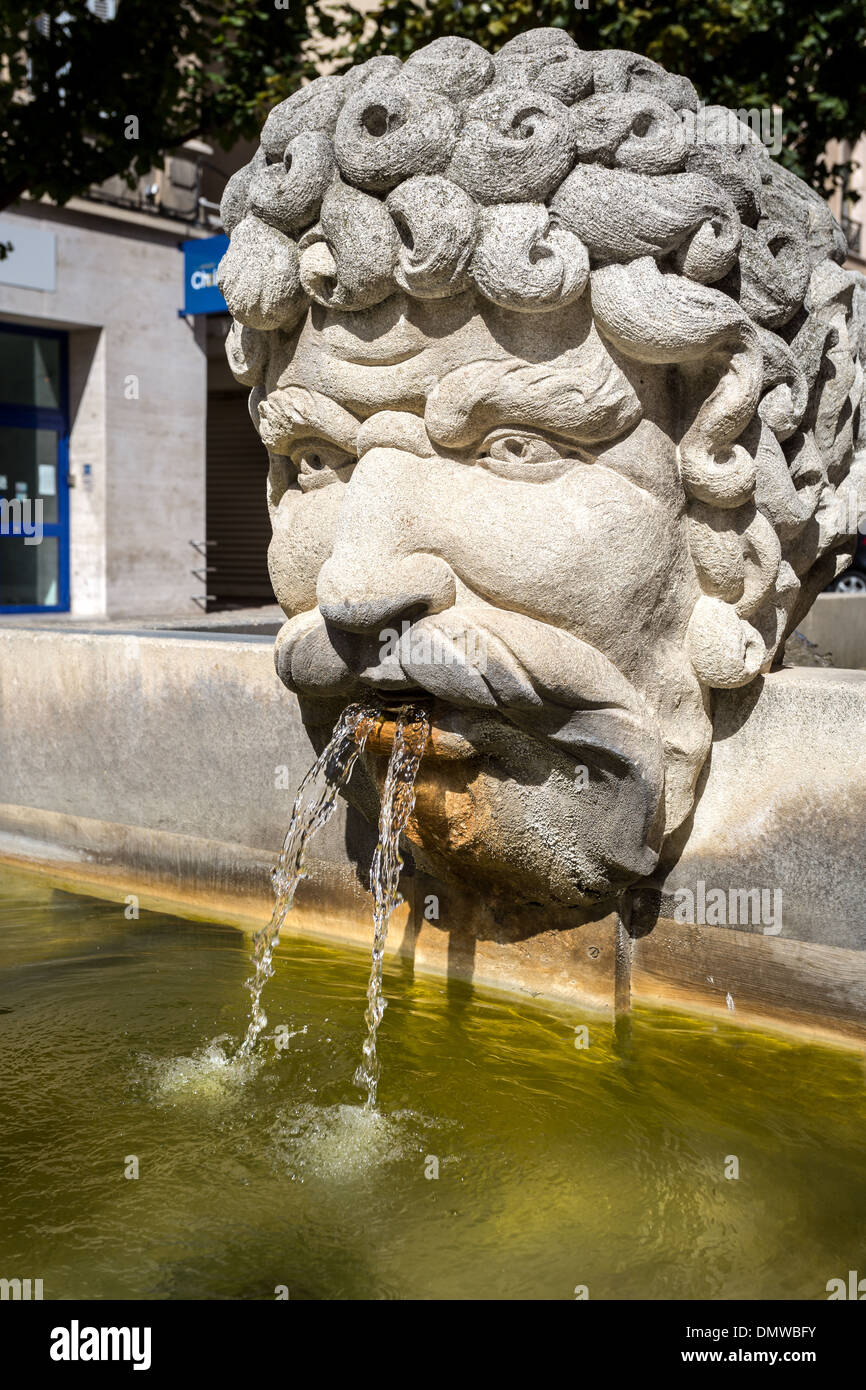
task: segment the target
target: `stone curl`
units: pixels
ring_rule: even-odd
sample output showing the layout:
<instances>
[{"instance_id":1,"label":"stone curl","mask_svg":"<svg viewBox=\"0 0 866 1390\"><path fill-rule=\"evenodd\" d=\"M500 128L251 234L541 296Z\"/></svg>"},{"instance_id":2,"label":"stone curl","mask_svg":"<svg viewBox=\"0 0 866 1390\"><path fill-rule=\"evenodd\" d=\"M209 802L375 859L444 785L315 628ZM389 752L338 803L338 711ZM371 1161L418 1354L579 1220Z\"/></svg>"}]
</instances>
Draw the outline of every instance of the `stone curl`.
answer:
<instances>
[{"instance_id":1,"label":"stone curl","mask_svg":"<svg viewBox=\"0 0 866 1390\"><path fill-rule=\"evenodd\" d=\"M239 379L261 390L272 341L293 329L311 303L359 313L398 292L426 301L475 292L504 311L547 312L588 297L598 332L624 359L669 367L701 401L682 422L678 451L689 541L700 593L689 628L687 649L704 686L742 685L772 662L785 635L850 553L857 524L852 499L866 482L866 424L862 407L866 350L866 283L843 268L845 239L820 196L774 162L756 134L724 106L701 107L692 83L644 57L623 51L586 52L558 28L529 30L491 55L469 39L443 37L408 58L381 57L303 87L269 113L256 154L226 185L221 217L232 242L220 268L220 284L237 325L228 343L230 362ZM460 382L440 383L430 396L427 415L455 448L470 426L459 415ZM491 415L516 406L521 385L496 368L481 394ZM610 404L603 428L629 430L640 413L637 399ZM593 402L566 392L559 408L586 416ZM559 377L549 391L559 401Z\"/></svg>"},{"instance_id":2,"label":"stone curl","mask_svg":"<svg viewBox=\"0 0 866 1390\"><path fill-rule=\"evenodd\" d=\"M386 205L400 239L395 279L400 288L419 298L439 298L463 291L469 286L468 265L475 243L478 208L472 198L444 177L435 175L415 177L402 184L389 195Z\"/></svg>"},{"instance_id":3,"label":"stone curl","mask_svg":"<svg viewBox=\"0 0 866 1390\"><path fill-rule=\"evenodd\" d=\"M738 268L743 225L758 228L761 189L769 162L761 143L725 108L699 108L692 84L648 59L622 51L585 52L561 29L535 29L510 41L493 57L469 39L443 37L401 61L386 56L304 86L271 112L263 128L261 149L227 187L222 214L230 234L250 214L283 233L327 248L307 257L307 281L319 286L339 260L342 290L326 301L361 310L381 298L383 257L354 235L338 248L321 227L320 210L334 183L385 201L401 243L392 268L392 287L423 298L461 293L473 284L495 302L532 309L569 301L586 255L593 266L652 256L700 283L716 283ZM781 255L759 228L745 240L743 272L731 292L761 324L776 326L795 310L804 290L802 257L789 248ZM480 209L545 204L552 215L550 234L530 247L530 264L550 260L531 275L511 270L506 284L502 253L493 251L505 213L480 217ZM517 212L512 225L543 225L543 217ZM371 265L376 284L364 293L358 283ZM309 284L299 281L299 297L310 296ZM392 241L382 226L378 241ZM515 246L514 267L524 254Z\"/></svg>"},{"instance_id":4,"label":"stone curl","mask_svg":"<svg viewBox=\"0 0 866 1390\"><path fill-rule=\"evenodd\" d=\"M477 243L471 265L472 278L484 297L501 307L533 312L567 304L583 295L589 276L589 257L585 246L572 231L553 224L546 208L533 203L518 204L509 203L482 209Z\"/></svg>"}]
</instances>

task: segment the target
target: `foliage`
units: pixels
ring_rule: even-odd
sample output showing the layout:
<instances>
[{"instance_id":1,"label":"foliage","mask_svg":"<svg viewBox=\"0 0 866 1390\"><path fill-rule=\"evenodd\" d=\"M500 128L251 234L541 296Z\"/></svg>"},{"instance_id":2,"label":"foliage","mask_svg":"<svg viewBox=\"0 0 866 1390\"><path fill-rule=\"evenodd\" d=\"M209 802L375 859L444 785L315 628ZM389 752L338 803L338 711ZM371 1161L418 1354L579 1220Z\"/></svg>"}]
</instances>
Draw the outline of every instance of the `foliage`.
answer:
<instances>
[{"instance_id":1,"label":"foliage","mask_svg":"<svg viewBox=\"0 0 866 1390\"><path fill-rule=\"evenodd\" d=\"M640 51L693 80L703 99L739 108L782 107L785 164L826 193L845 176L845 164L828 165L824 152L829 139L856 141L866 126L866 5L863 0L841 0L811 9L798 0L654 0L653 5L601 0L509 0L385 0L373 14L347 3L329 8L287 0L118 0L115 19L100 20L84 0L0 0L0 209L25 192L60 203L115 174L125 174L132 183L188 138L203 135L224 145L257 134L264 110L315 74L308 43L312 33L333 46L343 66L386 51L402 56L443 35L466 35L494 51L522 30L542 25L562 26L585 48L616 47ZM130 140L128 116L138 118L137 138Z\"/></svg>"},{"instance_id":2,"label":"foliage","mask_svg":"<svg viewBox=\"0 0 866 1390\"><path fill-rule=\"evenodd\" d=\"M225 146L258 133L263 97L275 81L290 89L314 69L301 50L309 34L309 13L294 0L286 8L265 0L119 0L115 19L99 19L83 0L0 1L0 208L27 190L32 197L47 196L60 203L111 176L125 173L131 182L160 162L160 156L195 136L206 135ZM137 138L130 138L130 115L138 118Z\"/></svg>"}]
</instances>

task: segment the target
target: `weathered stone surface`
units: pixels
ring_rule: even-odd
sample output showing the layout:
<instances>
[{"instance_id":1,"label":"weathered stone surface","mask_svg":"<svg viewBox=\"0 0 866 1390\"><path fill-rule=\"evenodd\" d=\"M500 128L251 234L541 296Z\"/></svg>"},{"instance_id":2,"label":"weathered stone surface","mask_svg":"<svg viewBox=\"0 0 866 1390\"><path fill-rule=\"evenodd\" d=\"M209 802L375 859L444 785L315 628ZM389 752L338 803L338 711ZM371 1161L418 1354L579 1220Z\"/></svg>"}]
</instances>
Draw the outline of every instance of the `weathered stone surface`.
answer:
<instances>
[{"instance_id":1,"label":"weathered stone surface","mask_svg":"<svg viewBox=\"0 0 866 1390\"><path fill-rule=\"evenodd\" d=\"M518 991L609 1007L622 990L644 1000L718 1009L735 1021L761 1019L864 1035L866 1014L866 862L861 854L866 792L856 752L866 739L866 674L792 669L717 696L713 745L686 849L670 841L662 864L635 902L630 950L613 953L613 921L586 922L575 909L518 907L484 891L430 877L408 858L401 891L408 904L395 917L388 946L421 970L443 972ZM16 619L0 629L0 861L30 867L68 888L122 901L134 892L145 906L258 928L271 915L272 891L268 872L280 848L298 783L314 757L309 735L274 672L268 638L204 632L34 630ZM308 879L287 928L369 947L371 927L367 882L376 833L353 808L342 805L312 846ZM696 891L701 880L710 891L780 890L779 934L764 934L765 923L674 922L676 889ZM432 767L455 751L453 734L439 728L421 765ZM388 754L388 727L372 751L380 765ZM431 893L437 899L438 919L424 916Z\"/></svg>"},{"instance_id":2,"label":"weathered stone surface","mask_svg":"<svg viewBox=\"0 0 866 1390\"><path fill-rule=\"evenodd\" d=\"M866 469L863 399L866 324L862 278L843 269L844 239L822 200L773 162L757 136L725 107L701 107L691 82L634 53L583 51L561 30L530 30L492 57L467 40L441 39L402 64L390 58L299 91L268 117L260 150L226 195L233 240L221 281L244 334L230 336L229 355L271 455L272 583L287 620L277 644L277 667L320 743L343 704L370 687L387 700L426 697L444 756L425 769L409 834L424 865L506 900L598 913L648 874L691 812L713 732L713 691L745 688L772 669L787 636L852 552ZM365 814L375 817L383 760L371 751L353 795Z\"/></svg>"},{"instance_id":3,"label":"weathered stone surface","mask_svg":"<svg viewBox=\"0 0 866 1390\"><path fill-rule=\"evenodd\" d=\"M708 925L732 926L741 931L863 951L866 946L866 857L863 853L866 795L855 772L852 750L866 746L866 671L800 668L778 671L742 690L717 694L714 701L714 739L694 812L681 832L667 844L654 878L662 887L661 915L673 918L677 889L687 889L696 895L702 882L705 905L712 887L721 891L718 917L709 903L702 915ZM757 903L731 900L731 890L778 894L775 906L765 897L760 919L753 909Z\"/></svg>"},{"instance_id":4,"label":"weathered stone surface","mask_svg":"<svg viewBox=\"0 0 866 1390\"><path fill-rule=\"evenodd\" d=\"M252 329L267 331L282 326L289 327L303 310L298 253L296 243L278 229L253 215L247 215L235 229L230 246L222 260L219 271L219 284L236 321ZM256 269L264 258L269 266L268 277L262 277Z\"/></svg>"}]
</instances>

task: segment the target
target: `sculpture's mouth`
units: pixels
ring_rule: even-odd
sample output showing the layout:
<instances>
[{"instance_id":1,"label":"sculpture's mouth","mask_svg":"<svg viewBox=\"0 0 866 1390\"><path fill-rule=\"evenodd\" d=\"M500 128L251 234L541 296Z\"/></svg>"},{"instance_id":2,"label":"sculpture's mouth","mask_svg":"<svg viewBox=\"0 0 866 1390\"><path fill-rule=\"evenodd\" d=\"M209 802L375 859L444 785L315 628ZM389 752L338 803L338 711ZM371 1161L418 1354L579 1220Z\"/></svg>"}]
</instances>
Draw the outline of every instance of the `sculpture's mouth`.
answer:
<instances>
[{"instance_id":1,"label":"sculpture's mouth","mask_svg":"<svg viewBox=\"0 0 866 1390\"><path fill-rule=\"evenodd\" d=\"M367 740L367 749L374 754L390 755L398 725L397 719L402 710L424 709L430 721L430 734L422 759L429 765L432 761L449 763L468 762L479 755L478 740L480 721L491 716L475 715L468 710L458 711L443 702L435 700L419 691L410 694L398 702L378 699L384 717Z\"/></svg>"},{"instance_id":2,"label":"sculpture's mouth","mask_svg":"<svg viewBox=\"0 0 866 1390\"><path fill-rule=\"evenodd\" d=\"M627 763L650 785L663 781L661 742L657 726L638 692L607 657L572 634L521 614L485 607L429 615L404 628L386 651L378 640L334 629L315 611L289 621L278 636L276 660L279 673L286 686L310 700L349 699L373 695L387 717L408 704L423 703L429 711L437 754L458 761L476 753L493 717L497 728L503 719L575 758L582 749ZM378 738L384 747L393 721L386 718Z\"/></svg>"},{"instance_id":3,"label":"sculpture's mouth","mask_svg":"<svg viewBox=\"0 0 866 1390\"><path fill-rule=\"evenodd\" d=\"M602 653L564 631L519 614L481 607L427 616L407 628L387 656L372 640L330 629L317 611L289 621L277 641L277 667L283 681L300 696L306 721L325 727L350 700L372 696L384 714L363 755L375 781L381 784L401 708L423 705L432 729L418 774L416 811L406 833L439 870L450 870L496 893L521 893L528 899L593 905L654 869L663 830L664 757L658 724L633 686Z\"/></svg>"}]
</instances>

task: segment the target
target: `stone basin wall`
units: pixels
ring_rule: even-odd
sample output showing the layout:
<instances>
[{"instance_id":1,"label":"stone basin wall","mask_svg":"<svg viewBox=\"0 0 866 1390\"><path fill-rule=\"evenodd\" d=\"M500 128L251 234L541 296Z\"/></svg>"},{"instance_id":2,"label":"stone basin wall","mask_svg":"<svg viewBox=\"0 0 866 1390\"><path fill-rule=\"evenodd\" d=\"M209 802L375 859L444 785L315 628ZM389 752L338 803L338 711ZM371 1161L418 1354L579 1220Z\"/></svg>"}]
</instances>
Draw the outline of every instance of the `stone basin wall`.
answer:
<instances>
[{"instance_id":1,"label":"stone basin wall","mask_svg":"<svg viewBox=\"0 0 866 1390\"><path fill-rule=\"evenodd\" d=\"M403 887L406 902L395 917L388 947L420 969L612 1013L632 1001L716 1010L737 1021L806 1029L841 1040L866 1041L866 785L861 766L866 737L866 672L808 668L777 671L753 686L716 695L715 739L695 812L652 881L635 896L623 920L611 915L578 927L547 909L528 909L502 925L484 900L416 872L408 856ZM17 626L0 629L0 861L47 876L55 885L119 901L134 893L142 906L253 929L270 916L269 869L283 841L297 784L315 756L296 706L274 674L272 636L188 631L77 631ZM314 845L311 879L302 886L291 928L368 948L372 925L366 881L374 845L371 828L344 803ZM719 922L718 902L760 904L762 891L770 916Z\"/></svg>"}]
</instances>

